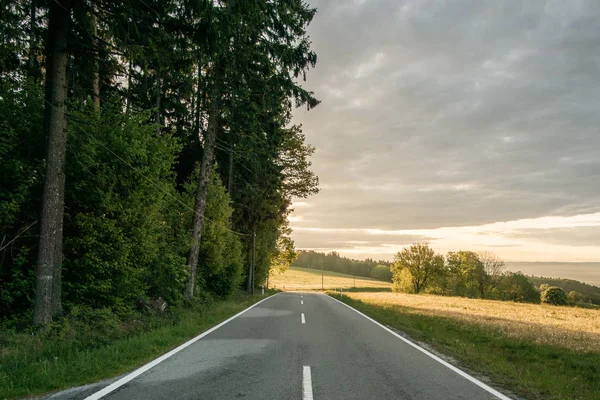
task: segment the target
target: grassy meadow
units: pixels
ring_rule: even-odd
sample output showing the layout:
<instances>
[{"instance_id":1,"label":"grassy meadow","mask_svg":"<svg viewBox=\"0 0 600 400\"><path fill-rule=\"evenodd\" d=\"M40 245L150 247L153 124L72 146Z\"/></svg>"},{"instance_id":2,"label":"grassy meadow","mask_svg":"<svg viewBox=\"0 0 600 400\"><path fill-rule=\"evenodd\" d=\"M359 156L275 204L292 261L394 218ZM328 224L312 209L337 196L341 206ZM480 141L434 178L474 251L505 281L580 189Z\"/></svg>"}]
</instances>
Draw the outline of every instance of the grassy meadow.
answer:
<instances>
[{"instance_id":1,"label":"grassy meadow","mask_svg":"<svg viewBox=\"0 0 600 400\"><path fill-rule=\"evenodd\" d=\"M271 275L269 286L275 289L286 290L322 290L321 270L297 267L292 267L282 273ZM354 280L353 276L329 271L323 271L323 285L324 289L349 289L354 287ZM356 276L356 288L368 290L391 290L391 283L374 279Z\"/></svg>"},{"instance_id":2,"label":"grassy meadow","mask_svg":"<svg viewBox=\"0 0 600 400\"><path fill-rule=\"evenodd\" d=\"M409 314L452 319L467 325L493 329L498 334L519 340L528 340L539 344L550 345L580 352L600 352L600 310L557 306L455 297L443 297L431 295L418 295L399 293L349 293L348 295L354 300L384 308L397 310Z\"/></svg>"}]
</instances>

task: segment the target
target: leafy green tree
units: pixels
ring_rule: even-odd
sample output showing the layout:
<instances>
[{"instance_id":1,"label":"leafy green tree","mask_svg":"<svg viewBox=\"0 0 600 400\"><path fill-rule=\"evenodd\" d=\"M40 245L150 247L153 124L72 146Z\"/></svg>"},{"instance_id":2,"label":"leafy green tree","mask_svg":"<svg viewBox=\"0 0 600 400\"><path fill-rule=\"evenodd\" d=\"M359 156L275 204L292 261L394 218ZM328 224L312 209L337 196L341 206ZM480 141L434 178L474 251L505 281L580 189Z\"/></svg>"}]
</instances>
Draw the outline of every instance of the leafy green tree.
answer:
<instances>
[{"instance_id":1,"label":"leafy green tree","mask_svg":"<svg viewBox=\"0 0 600 400\"><path fill-rule=\"evenodd\" d=\"M557 305L568 305L568 299L567 295L562 288L553 286L544 290L541 295L541 302L546 304Z\"/></svg>"},{"instance_id":2,"label":"leafy green tree","mask_svg":"<svg viewBox=\"0 0 600 400\"><path fill-rule=\"evenodd\" d=\"M277 252L272 256L271 263L271 269L277 273L281 273L287 270L291 264L295 261L297 256L294 247L294 243L292 239L288 236L282 236L277 239Z\"/></svg>"},{"instance_id":3,"label":"leafy green tree","mask_svg":"<svg viewBox=\"0 0 600 400\"><path fill-rule=\"evenodd\" d=\"M531 282L526 276L519 272L515 273L508 272L503 274L498 287L498 299L519 302L523 302L540 303L540 295Z\"/></svg>"},{"instance_id":4,"label":"leafy green tree","mask_svg":"<svg viewBox=\"0 0 600 400\"><path fill-rule=\"evenodd\" d=\"M391 269L394 275L393 279L396 283L401 277L401 271L405 269L409 271L411 275L412 290L417 294L428 287L432 278L444 268L444 260L442 256L435 254L434 250L425 243L416 243L404 249L396 254L394 258L395 261Z\"/></svg>"},{"instance_id":5,"label":"leafy green tree","mask_svg":"<svg viewBox=\"0 0 600 400\"><path fill-rule=\"evenodd\" d=\"M446 258L447 268L451 293L455 295L474 298L482 295L487 283L487 276L483 264L476 253L468 251L460 251L458 252L449 252Z\"/></svg>"}]
</instances>

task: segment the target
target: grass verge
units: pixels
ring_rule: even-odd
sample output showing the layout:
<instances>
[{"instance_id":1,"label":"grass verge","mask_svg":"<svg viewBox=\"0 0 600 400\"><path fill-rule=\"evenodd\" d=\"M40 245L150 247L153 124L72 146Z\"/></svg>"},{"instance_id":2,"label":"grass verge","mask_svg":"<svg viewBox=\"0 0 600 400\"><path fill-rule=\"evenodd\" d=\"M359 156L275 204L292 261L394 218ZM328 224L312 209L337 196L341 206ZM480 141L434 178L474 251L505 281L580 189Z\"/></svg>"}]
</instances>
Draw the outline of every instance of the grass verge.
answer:
<instances>
[{"instance_id":1,"label":"grass verge","mask_svg":"<svg viewBox=\"0 0 600 400\"><path fill-rule=\"evenodd\" d=\"M200 308L179 310L164 316L157 316L136 314L137 319L117 321L108 317L101 323L78 320L76 326L68 319L44 331L34 335L23 333L0 332L0 400L35 395L100 381L134 369L146 363L248 307L265 297L260 295L252 297L241 294L230 300L216 302Z\"/></svg>"},{"instance_id":2,"label":"grass verge","mask_svg":"<svg viewBox=\"0 0 600 400\"><path fill-rule=\"evenodd\" d=\"M501 386L508 388L515 393L529 399L543 399L596 400L600 398L600 353L592 351L580 351L553 345L536 343L535 339L528 337L518 338L507 334L493 325L471 324L467 320L424 313L418 309L396 304L385 303L377 304L373 299L359 300L343 295L342 301L380 322L403 331L415 340L429 344L436 350L457 360L462 367L484 374ZM329 293L339 299L339 295Z\"/></svg>"}]
</instances>

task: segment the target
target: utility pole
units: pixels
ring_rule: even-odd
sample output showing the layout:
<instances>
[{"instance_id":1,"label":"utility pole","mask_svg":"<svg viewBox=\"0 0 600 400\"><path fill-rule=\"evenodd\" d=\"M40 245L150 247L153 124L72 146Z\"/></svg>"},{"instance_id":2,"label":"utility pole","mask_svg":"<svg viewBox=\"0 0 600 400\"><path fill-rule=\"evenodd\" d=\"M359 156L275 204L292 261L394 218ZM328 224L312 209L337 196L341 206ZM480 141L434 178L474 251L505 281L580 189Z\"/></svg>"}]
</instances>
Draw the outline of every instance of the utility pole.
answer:
<instances>
[{"instance_id":1,"label":"utility pole","mask_svg":"<svg viewBox=\"0 0 600 400\"><path fill-rule=\"evenodd\" d=\"M251 279L251 294L254 295L254 290L255 270L255 245L256 233L254 229L253 232L252 251L252 265L251 270L252 268Z\"/></svg>"}]
</instances>

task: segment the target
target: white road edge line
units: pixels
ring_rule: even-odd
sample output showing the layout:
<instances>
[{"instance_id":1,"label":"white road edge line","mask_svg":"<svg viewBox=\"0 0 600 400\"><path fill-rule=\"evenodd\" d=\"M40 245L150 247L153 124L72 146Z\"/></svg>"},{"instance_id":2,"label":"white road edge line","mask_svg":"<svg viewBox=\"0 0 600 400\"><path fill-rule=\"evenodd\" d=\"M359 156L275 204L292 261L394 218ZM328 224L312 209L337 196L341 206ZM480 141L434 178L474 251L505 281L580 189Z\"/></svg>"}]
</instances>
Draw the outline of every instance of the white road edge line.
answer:
<instances>
[{"instance_id":1,"label":"white road edge line","mask_svg":"<svg viewBox=\"0 0 600 400\"><path fill-rule=\"evenodd\" d=\"M276 293L276 294L261 300L226 320L213 327L165 354L159 357L122 378L85 398L84 400L97 400L103 397L129 382L150 369L182 350L214 331L241 315L265 301L275 296L280 293Z\"/></svg>"},{"instance_id":2,"label":"white road edge line","mask_svg":"<svg viewBox=\"0 0 600 400\"><path fill-rule=\"evenodd\" d=\"M347 304L329 295L328 297L349 308L370 321L387 331L399 339L421 352L435 360L481 388L502 400L513 400L491 387L465 372L430 352L412 342L385 326Z\"/></svg>"},{"instance_id":3,"label":"white road edge line","mask_svg":"<svg viewBox=\"0 0 600 400\"><path fill-rule=\"evenodd\" d=\"M303 366L303 400L313 400L312 386L311 367L309 366Z\"/></svg>"},{"instance_id":4,"label":"white road edge line","mask_svg":"<svg viewBox=\"0 0 600 400\"><path fill-rule=\"evenodd\" d=\"M301 313L301 323L304 324L305 324L305 317L304 313Z\"/></svg>"}]
</instances>

